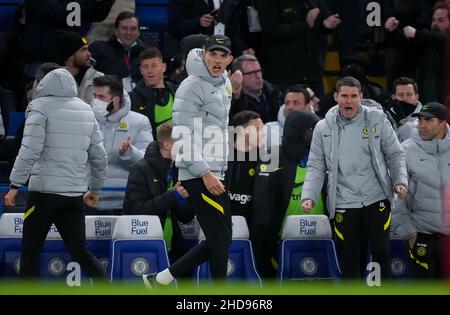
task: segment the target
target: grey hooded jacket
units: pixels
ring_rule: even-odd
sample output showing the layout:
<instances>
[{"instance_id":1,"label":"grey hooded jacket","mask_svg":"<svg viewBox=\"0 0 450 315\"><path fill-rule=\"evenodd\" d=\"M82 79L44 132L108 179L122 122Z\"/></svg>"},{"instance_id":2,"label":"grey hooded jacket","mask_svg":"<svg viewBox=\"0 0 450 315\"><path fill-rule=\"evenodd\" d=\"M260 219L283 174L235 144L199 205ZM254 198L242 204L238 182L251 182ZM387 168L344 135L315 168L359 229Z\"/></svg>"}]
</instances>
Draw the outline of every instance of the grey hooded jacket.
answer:
<instances>
[{"instance_id":1,"label":"grey hooded jacket","mask_svg":"<svg viewBox=\"0 0 450 315\"><path fill-rule=\"evenodd\" d=\"M104 75L102 72L96 71L93 67L89 67L84 75L81 82L78 88L79 97L84 101L89 104L90 104L94 94L93 81L95 78L100 77Z\"/></svg>"},{"instance_id":2,"label":"grey hooded jacket","mask_svg":"<svg viewBox=\"0 0 450 315\"><path fill-rule=\"evenodd\" d=\"M309 199L315 201L322 188L326 175L328 180L327 193L327 208L330 214L330 218L334 218L336 203L337 178L338 170L338 132L337 115L339 115L339 109L337 105L330 109L323 120L319 121L314 130L312 142L307 166L308 170L303 188L301 199L304 200ZM405 162L405 157L400 144L391 125L383 112L375 108L369 108L365 106L361 106L369 138L369 146L375 171L386 195L391 199L393 198L393 189L394 185L401 184L407 187L407 176Z\"/></svg>"},{"instance_id":3,"label":"grey hooded jacket","mask_svg":"<svg viewBox=\"0 0 450 315\"><path fill-rule=\"evenodd\" d=\"M405 141L402 145L405 152L409 186L407 197L403 199L397 199L394 209L393 216L393 229L401 238L406 240L418 232L427 234L444 233L448 234L448 230L444 231L445 227L444 225L443 200L449 204L450 200L444 200L445 190L449 181L450 161L450 127L447 125L445 138L428 141L422 140L416 129L413 133L411 138Z\"/></svg>"},{"instance_id":4,"label":"grey hooded jacket","mask_svg":"<svg viewBox=\"0 0 450 315\"><path fill-rule=\"evenodd\" d=\"M131 166L143 158L147 147L153 140L152 129L148 118L142 114L131 111L131 102L128 93L124 90L122 106L119 110L105 117L101 117L98 113L94 113L98 122L104 139L104 145L108 158L107 176L105 182L105 187L116 187L125 188ZM100 210L109 209L122 209L125 196L125 191L101 191L99 203L97 208ZM123 155L119 155L118 150L121 144L125 141L128 136L131 138L131 146Z\"/></svg>"},{"instance_id":5,"label":"grey hooded jacket","mask_svg":"<svg viewBox=\"0 0 450 315\"><path fill-rule=\"evenodd\" d=\"M103 144L103 138L93 112L90 106L77 97L77 88L75 80L66 69L57 69L46 75L37 86L34 98L27 109L27 116L22 144L11 173L10 178L11 183L18 185L25 184L29 177L29 190L45 193L50 193L73 196L80 195L88 190L88 177L89 179L89 190L94 193L98 193L102 186L106 176L106 154Z\"/></svg>"},{"instance_id":6,"label":"grey hooded jacket","mask_svg":"<svg viewBox=\"0 0 450 315\"><path fill-rule=\"evenodd\" d=\"M199 178L209 170L222 180L227 167L228 145L228 136L227 127L232 95L232 88L226 72L218 77L211 76L203 60L203 49L194 49L189 52L186 64L188 76L181 84L176 92L173 108L173 127L172 136L175 141L175 149L177 150L176 165L179 169L179 180L185 180Z\"/></svg>"}]
</instances>

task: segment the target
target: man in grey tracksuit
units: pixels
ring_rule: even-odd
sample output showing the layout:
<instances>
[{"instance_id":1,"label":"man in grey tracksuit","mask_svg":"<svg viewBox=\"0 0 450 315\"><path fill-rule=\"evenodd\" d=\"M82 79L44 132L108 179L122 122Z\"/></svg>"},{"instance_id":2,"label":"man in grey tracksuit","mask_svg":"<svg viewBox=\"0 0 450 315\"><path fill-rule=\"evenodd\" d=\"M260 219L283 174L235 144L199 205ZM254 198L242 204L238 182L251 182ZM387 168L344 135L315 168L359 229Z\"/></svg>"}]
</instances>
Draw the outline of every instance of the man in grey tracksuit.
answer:
<instances>
[{"instance_id":1,"label":"man in grey tracksuit","mask_svg":"<svg viewBox=\"0 0 450 315\"><path fill-rule=\"evenodd\" d=\"M406 164L408 172L408 185L409 189L406 198L397 200L393 217L393 227L402 239L406 240L409 251L409 266L412 277L417 278L441 278L442 272L440 268L440 240L443 234L449 234L448 228L443 224L444 220L443 205L450 200L443 200L445 190L449 181L450 161L450 129L445 120L446 116L446 109L444 105L437 103L427 103L421 111L412 115L419 118L418 129L412 134L412 138L402 143L406 156Z\"/></svg>"},{"instance_id":2,"label":"man in grey tracksuit","mask_svg":"<svg viewBox=\"0 0 450 315\"><path fill-rule=\"evenodd\" d=\"M228 248L231 241L231 217L226 202L225 188L223 183L225 171L227 167L228 143L227 125L232 95L231 84L226 72L226 68L232 61L230 40L226 37L221 35L213 35L205 42L205 50L199 49L192 49L187 57L186 68L189 76L182 82L175 95L175 100L173 108L173 122L174 126L172 136L175 141L176 165L179 169L179 179L189 194L188 199L203 231L206 239L191 250L168 268L156 274L146 275L142 278L148 287L156 283L166 285L208 259L213 279L225 279L227 271Z\"/></svg>"},{"instance_id":3,"label":"man in grey tracksuit","mask_svg":"<svg viewBox=\"0 0 450 315\"><path fill-rule=\"evenodd\" d=\"M389 248L389 236L391 216L389 200L393 197L393 186L396 193L402 196L406 195L407 179L404 154L393 129L382 111L361 105L362 96L360 83L352 77L345 77L337 81L334 97L338 105L330 109L325 118L318 123L315 128L307 166L308 170L302 192L302 206L306 213L311 211L323 185L325 177L327 177L327 208L334 223L335 241L340 260L341 271L344 278L360 278L360 249L365 247L363 243L368 239L373 261L380 264L382 277L390 277Z\"/></svg>"},{"instance_id":4,"label":"man in grey tracksuit","mask_svg":"<svg viewBox=\"0 0 450 315\"><path fill-rule=\"evenodd\" d=\"M29 188L30 193L26 212L24 218L21 259L20 264L20 276L27 278L34 278L38 276L38 267L39 255L50 227L54 223L74 260L93 277L106 278L105 269L87 248L85 236L85 224L83 212L83 201L90 206L95 206L98 201L98 194L105 180L107 159L102 136L91 107L78 98L76 82L71 74L65 69L57 69L48 73L37 85L35 95L27 110L27 116L22 144L10 175L11 189L5 197L5 205L14 206L18 189L29 180Z\"/></svg>"}]
</instances>

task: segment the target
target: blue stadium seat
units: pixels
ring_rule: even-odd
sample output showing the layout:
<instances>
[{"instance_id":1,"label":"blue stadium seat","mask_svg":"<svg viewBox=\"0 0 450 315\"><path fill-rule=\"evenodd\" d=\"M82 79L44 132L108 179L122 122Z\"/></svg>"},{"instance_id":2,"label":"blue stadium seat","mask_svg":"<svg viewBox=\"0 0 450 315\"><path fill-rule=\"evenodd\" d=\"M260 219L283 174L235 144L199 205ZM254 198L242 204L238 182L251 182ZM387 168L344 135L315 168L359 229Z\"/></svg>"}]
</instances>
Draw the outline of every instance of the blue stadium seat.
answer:
<instances>
[{"instance_id":1,"label":"blue stadium seat","mask_svg":"<svg viewBox=\"0 0 450 315\"><path fill-rule=\"evenodd\" d=\"M0 277L13 278L18 277L19 272L22 236L23 220L23 214L19 213L4 213L0 219ZM62 240L54 225L50 229L40 257L40 276L45 279L58 279L63 278L67 273L66 266L71 260Z\"/></svg>"},{"instance_id":2,"label":"blue stadium seat","mask_svg":"<svg viewBox=\"0 0 450 315\"><path fill-rule=\"evenodd\" d=\"M331 228L328 218L324 215L293 215L287 217L283 226L279 254L279 266L277 276L280 281L290 280L331 279L336 279L340 278L340 272L335 247L331 237Z\"/></svg>"},{"instance_id":3,"label":"blue stadium seat","mask_svg":"<svg viewBox=\"0 0 450 315\"><path fill-rule=\"evenodd\" d=\"M9 112L9 114L7 136L15 136L18 128L25 118L25 112Z\"/></svg>"},{"instance_id":4,"label":"blue stadium seat","mask_svg":"<svg viewBox=\"0 0 450 315\"><path fill-rule=\"evenodd\" d=\"M23 214L13 214L5 213L0 218L0 278L14 278L18 277L19 271L21 249L23 217Z\"/></svg>"},{"instance_id":5,"label":"blue stadium seat","mask_svg":"<svg viewBox=\"0 0 450 315\"><path fill-rule=\"evenodd\" d=\"M112 238L113 233L114 229L118 216L86 216L86 235L87 245L90 250L100 261L105 267L105 270L107 270L109 263Z\"/></svg>"},{"instance_id":6,"label":"blue stadium seat","mask_svg":"<svg viewBox=\"0 0 450 315\"><path fill-rule=\"evenodd\" d=\"M189 249L193 247L199 243L199 240L201 232L201 228L196 218L194 218L191 222L184 224L180 222L179 223L180 230L184 240L185 248Z\"/></svg>"},{"instance_id":7,"label":"blue stadium seat","mask_svg":"<svg viewBox=\"0 0 450 315\"><path fill-rule=\"evenodd\" d=\"M6 31L10 29L12 25L15 11L17 7L22 1L20 0L0 0L0 29Z\"/></svg>"},{"instance_id":8,"label":"blue stadium seat","mask_svg":"<svg viewBox=\"0 0 450 315\"><path fill-rule=\"evenodd\" d=\"M392 279L409 279L408 260L408 250L405 241L399 238L398 234L391 228L390 239L390 247L391 263L391 267Z\"/></svg>"},{"instance_id":9,"label":"blue stadium seat","mask_svg":"<svg viewBox=\"0 0 450 315\"><path fill-rule=\"evenodd\" d=\"M169 262L161 225L158 216L151 216L141 215L139 216L120 216L117 220L113 235L113 240L111 248L111 262L109 272L111 280L116 280L141 281L141 275L161 271L169 267Z\"/></svg>"},{"instance_id":10,"label":"blue stadium seat","mask_svg":"<svg viewBox=\"0 0 450 315\"><path fill-rule=\"evenodd\" d=\"M251 243L249 239L249 230L245 218L241 216L232 216L232 222L233 226L232 231L232 241L228 251L227 280L234 280L243 281L241 280L252 281L261 284L261 280L256 268ZM205 262L196 268L195 273L194 273L198 283L202 280L210 280L211 278L209 267L209 263ZM204 239L203 231L199 238Z\"/></svg>"},{"instance_id":11,"label":"blue stadium seat","mask_svg":"<svg viewBox=\"0 0 450 315\"><path fill-rule=\"evenodd\" d=\"M23 217L23 213L4 213L0 219L0 277L11 278L17 278L19 271L22 237ZM53 224L49 231L40 256L40 277L47 280L57 280L64 281L69 273L74 269L70 267L80 268L78 264L71 261L71 257L64 243ZM105 270L107 265L109 255L112 233L116 219L116 216L88 216L86 219L86 235L88 247L105 265ZM83 279L87 280L87 275L82 270L81 275Z\"/></svg>"}]
</instances>

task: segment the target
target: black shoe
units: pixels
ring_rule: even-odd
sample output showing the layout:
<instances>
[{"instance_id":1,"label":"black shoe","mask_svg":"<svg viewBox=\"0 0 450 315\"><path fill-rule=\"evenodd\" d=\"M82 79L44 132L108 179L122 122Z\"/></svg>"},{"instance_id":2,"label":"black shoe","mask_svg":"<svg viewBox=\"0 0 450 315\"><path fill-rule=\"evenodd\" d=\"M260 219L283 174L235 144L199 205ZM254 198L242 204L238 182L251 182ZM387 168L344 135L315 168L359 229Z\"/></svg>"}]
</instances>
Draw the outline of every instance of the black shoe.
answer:
<instances>
[{"instance_id":1,"label":"black shoe","mask_svg":"<svg viewBox=\"0 0 450 315\"><path fill-rule=\"evenodd\" d=\"M149 273L151 274L146 274L142 275L142 279L145 285L148 289L154 289L159 286L162 286L156 281L156 277L157 273Z\"/></svg>"}]
</instances>

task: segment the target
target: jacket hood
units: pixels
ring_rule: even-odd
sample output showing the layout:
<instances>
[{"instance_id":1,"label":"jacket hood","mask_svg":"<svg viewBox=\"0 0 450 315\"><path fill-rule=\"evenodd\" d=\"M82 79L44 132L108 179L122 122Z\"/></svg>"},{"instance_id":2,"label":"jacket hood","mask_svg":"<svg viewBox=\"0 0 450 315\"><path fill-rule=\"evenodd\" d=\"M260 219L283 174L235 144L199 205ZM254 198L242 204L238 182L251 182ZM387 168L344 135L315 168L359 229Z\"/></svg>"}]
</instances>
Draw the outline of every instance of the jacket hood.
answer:
<instances>
[{"instance_id":1,"label":"jacket hood","mask_svg":"<svg viewBox=\"0 0 450 315\"><path fill-rule=\"evenodd\" d=\"M412 133L412 138L415 143L425 152L430 155L433 156L446 151L450 149L450 128L448 124L446 126L446 135L444 139L436 139L429 141L424 141L420 136L417 128L414 129Z\"/></svg>"},{"instance_id":2,"label":"jacket hood","mask_svg":"<svg viewBox=\"0 0 450 315\"><path fill-rule=\"evenodd\" d=\"M131 101L128 93L124 90L123 93L123 100L121 108L116 112L112 114L105 117L101 117L96 114L94 110L94 112L96 115L96 119L100 122L106 122L104 121L113 122L118 122L121 118L129 113L131 109Z\"/></svg>"},{"instance_id":3,"label":"jacket hood","mask_svg":"<svg viewBox=\"0 0 450 315\"><path fill-rule=\"evenodd\" d=\"M74 78L68 70L61 68L62 69L57 69L50 72L40 81L36 88L34 98L38 98L42 97L51 96L67 98L77 97L78 93L77 86Z\"/></svg>"},{"instance_id":4,"label":"jacket hood","mask_svg":"<svg viewBox=\"0 0 450 315\"><path fill-rule=\"evenodd\" d=\"M283 131L282 148L285 153L290 158L296 161L300 161L304 156L306 152L310 145L310 143L305 143L304 135L307 129L314 128L318 121L319 121L319 117L312 112L303 110L301 110L292 112L287 116Z\"/></svg>"},{"instance_id":5,"label":"jacket hood","mask_svg":"<svg viewBox=\"0 0 450 315\"><path fill-rule=\"evenodd\" d=\"M153 169L159 173L163 173L163 172L166 167L171 161L170 159L164 159L164 163L161 163L162 154L161 156L159 145L157 141L152 141L148 146L145 153L144 158L149 164Z\"/></svg>"},{"instance_id":6,"label":"jacket hood","mask_svg":"<svg viewBox=\"0 0 450 315\"><path fill-rule=\"evenodd\" d=\"M283 128L284 128L285 123L286 119L285 110L285 105L283 104L280 108L278 112L277 119L282 129Z\"/></svg>"},{"instance_id":7,"label":"jacket hood","mask_svg":"<svg viewBox=\"0 0 450 315\"><path fill-rule=\"evenodd\" d=\"M203 55L204 51L203 49L193 49L189 52L186 63L186 68L188 75L192 75L197 76L216 86L221 85L225 83L227 78L226 71L219 77L213 77L209 72L203 59Z\"/></svg>"}]
</instances>

